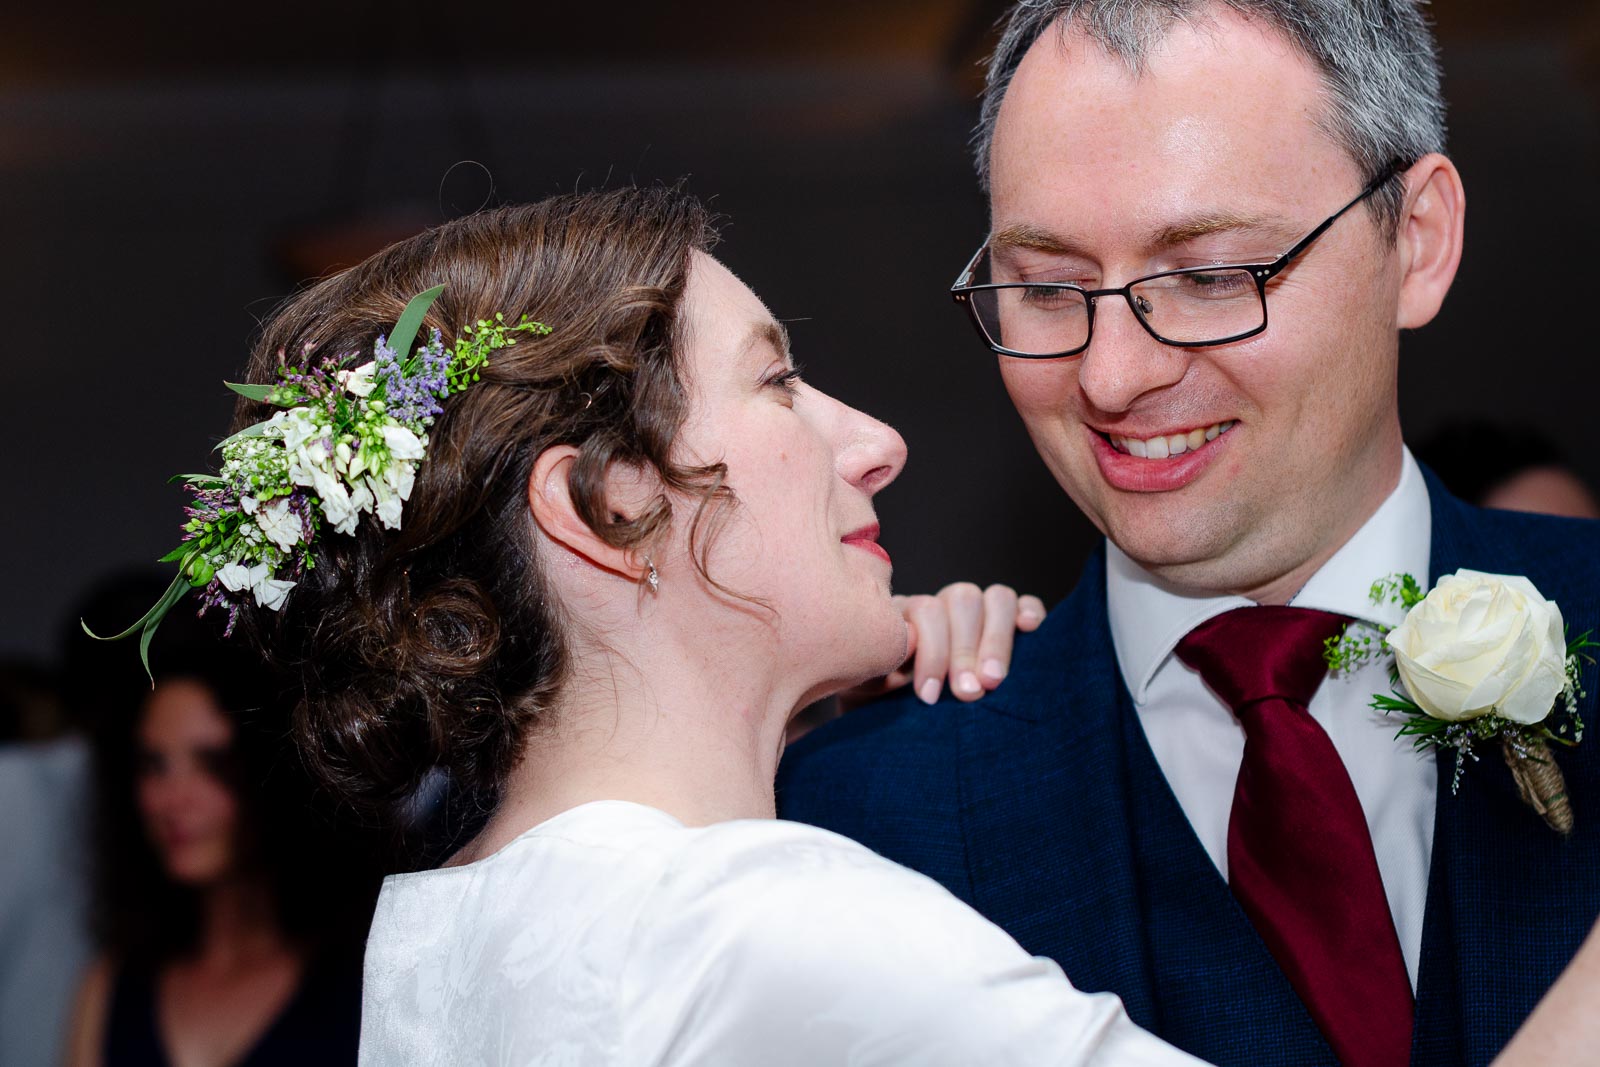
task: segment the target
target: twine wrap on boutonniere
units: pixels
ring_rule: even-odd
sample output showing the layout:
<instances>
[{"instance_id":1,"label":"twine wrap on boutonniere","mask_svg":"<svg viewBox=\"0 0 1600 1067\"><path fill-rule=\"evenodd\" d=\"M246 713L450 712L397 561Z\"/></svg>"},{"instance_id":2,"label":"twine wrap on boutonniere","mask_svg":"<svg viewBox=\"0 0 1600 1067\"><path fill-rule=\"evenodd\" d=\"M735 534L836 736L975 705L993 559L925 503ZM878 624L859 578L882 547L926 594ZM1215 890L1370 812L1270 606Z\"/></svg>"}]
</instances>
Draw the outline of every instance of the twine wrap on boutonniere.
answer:
<instances>
[{"instance_id":1,"label":"twine wrap on boutonniere","mask_svg":"<svg viewBox=\"0 0 1600 1067\"><path fill-rule=\"evenodd\" d=\"M1555 761L1551 744L1571 747L1582 741L1583 727L1578 704L1585 694L1581 680L1583 664L1595 662L1588 652L1600 647L1587 632L1569 641L1559 607L1544 598L1526 577L1462 570L1442 578L1425 596L1414 576L1399 573L1375 582L1370 592L1374 604L1397 603L1407 611L1403 622L1394 628L1358 621L1326 643L1325 657L1331 670L1348 670L1381 655L1390 655L1391 693L1374 695L1371 707L1404 720L1396 736L1410 736L1418 749L1449 748L1457 754L1451 793L1457 792L1467 760L1479 760L1476 744L1497 741L1523 800L1561 835L1572 832L1573 814L1562 771Z\"/></svg>"}]
</instances>

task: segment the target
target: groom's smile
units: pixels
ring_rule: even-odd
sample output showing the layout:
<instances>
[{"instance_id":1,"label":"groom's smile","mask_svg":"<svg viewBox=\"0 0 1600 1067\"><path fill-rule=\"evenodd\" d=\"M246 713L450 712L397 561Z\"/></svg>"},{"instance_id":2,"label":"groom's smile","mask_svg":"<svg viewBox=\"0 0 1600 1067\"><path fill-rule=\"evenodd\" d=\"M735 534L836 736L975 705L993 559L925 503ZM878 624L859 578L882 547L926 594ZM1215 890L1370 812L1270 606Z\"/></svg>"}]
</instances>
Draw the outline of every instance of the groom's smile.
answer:
<instances>
[{"instance_id":1,"label":"groom's smile","mask_svg":"<svg viewBox=\"0 0 1600 1067\"><path fill-rule=\"evenodd\" d=\"M1222 438L1238 424L1236 420L1225 420L1208 426L1152 433L1123 434L1090 430L1093 453L1102 476L1109 485L1120 491L1141 493L1164 492L1180 489L1190 484L1225 451L1229 443Z\"/></svg>"}]
</instances>

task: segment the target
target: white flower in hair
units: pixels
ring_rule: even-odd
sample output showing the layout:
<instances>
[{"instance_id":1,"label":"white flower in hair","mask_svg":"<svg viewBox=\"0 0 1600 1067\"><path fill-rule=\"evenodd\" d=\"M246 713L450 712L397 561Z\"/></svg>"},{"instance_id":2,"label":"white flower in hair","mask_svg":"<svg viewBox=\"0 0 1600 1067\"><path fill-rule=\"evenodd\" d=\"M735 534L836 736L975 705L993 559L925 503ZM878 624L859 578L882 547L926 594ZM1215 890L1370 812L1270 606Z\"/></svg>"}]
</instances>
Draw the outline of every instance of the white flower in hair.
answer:
<instances>
[{"instance_id":1,"label":"white flower in hair","mask_svg":"<svg viewBox=\"0 0 1600 1067\"><path fill-rule=\"evenodd\" d=\"M342 484L326 476L319 476L318 494L324 518L336 532L347 535L353 534L361 513L351 495Z\"/></svg>"},{"instance_id":2,"label":"white flower in hair","mask_svg":"<svg viewBox=\"0 0 1600 1067\"><path fill-rule=\"evenodd\" d=\"M368 478L365 483L376 503L376 516L386 528L396 530L401 528L403 500L385 480Z\"/></svg>"},{"instance_id":3,"label":"white flower in hair","mask_svg":"<svg viewBox=\"0 0 1600 1067\"><path fill-rule=\"evenodd\" d=\"M297 585L294 581L264 578L252 585L252 591L257 604L270 610L280 610L288 594Z\"/></svg>"},{"instance_id":4,"label":"white flower in hair","mask_svg":"<svg viewBox=\"0 0 1600 1067\"><path fill-rule=\"evenodd\" d=\"M339 371L337 377L340 384L351 396L362 398L370 396L376 387L375 375L376 367L375 361L370 361L352 370Z\"/></svg>"},{"instance_id":5,"label":"white flower in hair","mask_svg":"<svg viewBox=\"0 0 1600 1067\"><path fill-rule=\"evenodd\" d=\"M251 573L253 569L238 562L232 562L216 570L215 575L217 581L229 592L238 593L249 589L255 580ZM260 565L260 576L265 576L267 572L264 565Z\"/></svg>"},{"instance_id":6,"label":"white flower in hair","mask_svg":"<svg viewBox=\"0 0 1600 1067\"><path fill-rule=\"evenodd\" d=\"M280 497L259 508L255 516L256 523L267 537L283 552L289 552L302 540L303 528L300 518L292 509L290 497Z\"/></svg>"},{"instance_id":7,"label":"white flower in hair","mask_svg":"<svg viewBox=\"0 0 1600 1067\"><path fill-rule=\"evenodd\" d=\"M394 424L386 424L381 428L382 437L393 458L397 460L421 460L425 454L425 446L423 440L405 426Z\"/></svg>"},{"instance_id":8,"label":"white flower in hair","mask_svg":"<svg viewBox=\"0 0 1600 1067\"><path fill-rule=\"evenodd\" d=\"M407 462L401 462L392 465L385 473L385 479L401 500L408 500L414 486L415 476L415 465Z\"/></svg>"},{"instance_id":9,"label":"white flower in hair","mask_svg":"<svg viewBox=\"0 0 1600 1067\"><path fill-rule=\"evenodd\" d=\"M191 590L201 590L201 610L219 606L229 613L229 632L247 596L264 609L281 610L301 574L314 564L311 552L323 525L342 535L354 534L363 515L374 514L383 528L396 531L428 447L428 431L446 399L476 383L491 354L521 340L517 335L544 335L550 328L524 317L512 326L499 314L470 326L447 348L437 329L413 351L424 318L444 287L439 285L409 300L389 336L376 338L373 359L352 367L353 354L328 355L302 366L280 366L277 384L228 385L246 399L278 408L270 417L240 431L220 444L223 460L218 475L183 475L192 496L182 544L163 559L179 564L179 573L163 597L137 623L110 639L151 633L175 603Z\"/></svg>"}]
</instances>

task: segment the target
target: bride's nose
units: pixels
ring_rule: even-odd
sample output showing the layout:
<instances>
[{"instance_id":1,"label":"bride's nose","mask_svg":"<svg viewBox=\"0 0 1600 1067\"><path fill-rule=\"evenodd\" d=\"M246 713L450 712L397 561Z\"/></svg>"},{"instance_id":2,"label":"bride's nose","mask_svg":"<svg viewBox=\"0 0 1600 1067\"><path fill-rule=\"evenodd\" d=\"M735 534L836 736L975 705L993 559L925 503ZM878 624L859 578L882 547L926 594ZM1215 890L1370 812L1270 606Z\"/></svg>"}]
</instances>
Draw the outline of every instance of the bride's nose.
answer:
<instances>
[{"instance_id":1,"label":"bride's nose","mask_svg":"<svg viewBox=\"0 0 1600 1067\"><path fill-rule=\"evenodd\" d=\"M894 480L905 466L907 447L901 435L890 426L853 408L844 407L843 432L838 455L838 469L843 478L869 495L874 494Z\"/></svg>"}]
</instances>

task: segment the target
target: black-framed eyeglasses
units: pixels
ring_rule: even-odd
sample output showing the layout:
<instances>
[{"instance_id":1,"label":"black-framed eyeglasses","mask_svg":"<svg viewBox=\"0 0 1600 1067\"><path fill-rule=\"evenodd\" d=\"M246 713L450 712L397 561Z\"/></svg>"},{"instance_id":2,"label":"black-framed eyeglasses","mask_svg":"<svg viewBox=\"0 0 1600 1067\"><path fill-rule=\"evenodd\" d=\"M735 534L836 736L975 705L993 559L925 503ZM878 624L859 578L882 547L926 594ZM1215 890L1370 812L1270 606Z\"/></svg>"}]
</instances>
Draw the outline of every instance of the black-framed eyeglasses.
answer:
<instances>
[{"instance_id":1,"label":"black-framed eyeglasses","mask_svg":"<svg viewBox=\"0 0 1600 1067\"><path fill-rule=\"evenodd\" d=\"M1070 283L988 282L989 242L979 248L949 291L956 302L964 306L983 341L996 353L1020 358L1063 358L1081 354L1090 344L1097 299L1117 295L1125 300L1144 329L1161 343L1179 347L1199 347L1231 343L1262 333L1267 327L1266 285L1348 211L1375 193L1406 166L1398 161L1390 164L1355 197L1272 262L1213 265L1164 271L1136 279L1119 288L1089 289Z\"/></svg>"}]
</instances>

